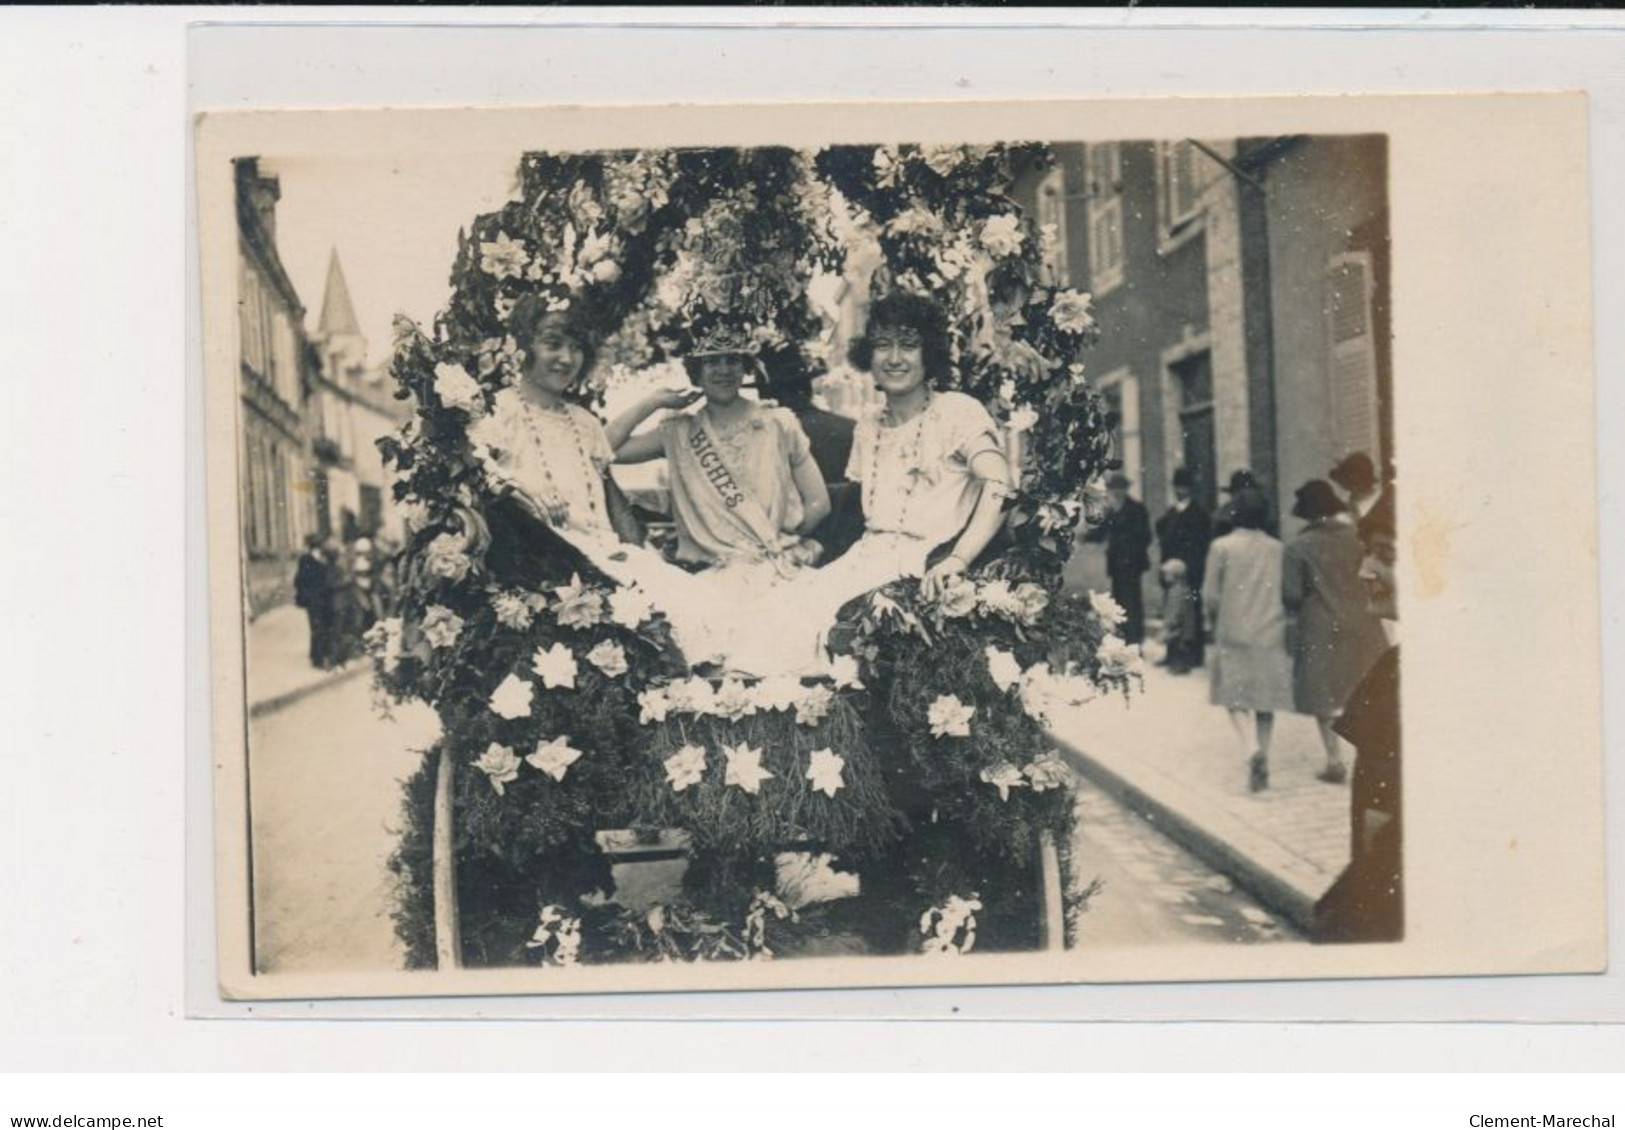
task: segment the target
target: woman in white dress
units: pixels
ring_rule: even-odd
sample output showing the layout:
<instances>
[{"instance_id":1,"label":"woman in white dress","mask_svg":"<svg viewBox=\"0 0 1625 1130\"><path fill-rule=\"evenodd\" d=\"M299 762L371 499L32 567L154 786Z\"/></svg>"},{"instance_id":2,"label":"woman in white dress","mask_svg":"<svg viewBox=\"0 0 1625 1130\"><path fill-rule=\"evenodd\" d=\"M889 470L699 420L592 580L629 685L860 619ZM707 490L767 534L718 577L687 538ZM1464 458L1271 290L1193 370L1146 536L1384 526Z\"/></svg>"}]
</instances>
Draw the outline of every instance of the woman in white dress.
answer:
<instances>
[{"instance_id":1,"label":"woman in white dress","mask_svg":"<svg viewBox=\"0 0 1625 1130\"><path fill-rule=\"evenodd\" d=\"M953 577L964 573L988 546L1000 527L1013 476L997 424L979 400L962 393L932 389L949 375L950 355L946 314L934 301L901 292L878 299L871 307L867 328L850 350L853 365L872 374L886 401L880 410L857 423L847 476L860 484L866 532L846 555L811 577L796 601L820 626L820 644L840 607L855 596L903 577L920 577L922 594L934 600ZM928 567L932 551L947 545L950 553Z\"/></svg>"},{"instance_id":2,"label":"woman in white dress","mask_svg":"<svg viewBox=\"0 0 1625 1130\"><path fill-rule=\"evenodd\" d=\"M590 334L569 311L548 311L539 299L522 298L510 317L510 328L529 353L520 383L497 394L493 412L470 428L469 435L494 490L550 528L618 584L638 586L668 618L678 644L691 665L715 660L716 636L697 611L690 577L649 550L623 542L610 519L606 479L617 439L624 442L624 433L606 430L595 415L573 399L595 359Z\"/></svg>"}]
</instances>

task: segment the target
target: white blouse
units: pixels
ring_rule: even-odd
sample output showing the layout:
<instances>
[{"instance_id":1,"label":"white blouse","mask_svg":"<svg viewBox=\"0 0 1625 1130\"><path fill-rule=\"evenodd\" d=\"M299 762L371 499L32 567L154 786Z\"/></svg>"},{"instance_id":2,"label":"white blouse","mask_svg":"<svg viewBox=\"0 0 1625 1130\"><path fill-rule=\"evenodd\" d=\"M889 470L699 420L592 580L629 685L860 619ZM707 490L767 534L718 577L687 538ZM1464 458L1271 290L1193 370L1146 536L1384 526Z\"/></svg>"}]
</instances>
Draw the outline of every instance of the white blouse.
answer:
<instances>
[{"instance_id":1,"label":"white blouse","mask_svg":"<svg viewBox=\"0 0 1625 1130\"><path fill-rule=\"evenodd\" d=\"M917 418L891 428L882 423L883 412L870 413L856 425L847 476L862 483L866 532L906 534L934 545L953 537L966 525L980 496L980 485L970 469L974 459L985 451L1004 456L997 424L980 401L962 392L937 392Z\"/></svg>"},{"instance_id":2,"label":"white blouse","mask_svg":"<svg viewBox=\"0 0 1625 1130\"><path fill-rule=\"evenodd\" d=\"M568 402L555 412L531 404L511 388L498 394L492 414L469 428L470 439L487 468L499 477L506 477L539 502L564 504L569 511L565 527L586 532L613 532L607 517L603 476L615 457L602 424L590 411Z\"/></svg>"}]
</instances>

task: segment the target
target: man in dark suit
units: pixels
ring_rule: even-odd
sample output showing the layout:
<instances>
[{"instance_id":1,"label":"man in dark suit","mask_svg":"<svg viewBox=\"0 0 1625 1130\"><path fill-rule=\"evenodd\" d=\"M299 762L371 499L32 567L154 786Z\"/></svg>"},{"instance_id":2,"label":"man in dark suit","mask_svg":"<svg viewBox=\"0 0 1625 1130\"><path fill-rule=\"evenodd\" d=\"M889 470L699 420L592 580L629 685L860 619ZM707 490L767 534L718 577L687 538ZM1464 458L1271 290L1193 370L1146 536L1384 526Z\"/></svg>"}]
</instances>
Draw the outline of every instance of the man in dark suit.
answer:
<instances>
[{"instance_id":1,"label":"man in dark suit","mask_svg":"<svg viewBox=\"0 0 1625 1130\"><path fill-rule=\"evenodd\" d=\"M1181 639L1172 641L1164 663L1173 673L1184 673L1203 664L1204 648L1202 625L1201 591L1208 549L1212 538L1211 520L1204 508L1192 499L1194 477L1188 468L1176 469L1172 479L1175 502L1157 522L1156 530L1162 564L1177 560L1184 563L1190 592L1190 623L1199 627Z\"/></svg>"},{"instance_id":2,"label":"man in dark suit","mask_svg":"<svg viewBox=\"0 0 1625 1130\"><path fill-rule=\"evenodd\" d=\"M314 668L325 669L332 663L334 648L334 572L322 553L322 538L317 533L306 537L306 548L298 559L293 585L296 605L306 611L309 627L309 659Z\"/></svg>"},{"instance_id":3,"label":"man in dark suit","mask_svg":"<svg viewBox=\"0 0 1625 1130\"><path fill-rule=\"evenodd\" d=\"M819 408L813 401L811 378L797 351L787 351L763 357L761 395L794 413L808 439L810 451L830 492L831 514L810 536L824 547L823 564L828 564L846 551L864 531L859 487L847 479L846 470L850 460L855 424L850 418Z\"/></svg>"},{"instance_id":4,"label":"man in dark suit","mask_svg":"<svg viewBox=\"0 0 1625 1130\"><path fill-rule=\"evenodd\" d=\"M1110 513L1102 523L1086 535L1086 541L1106 544L1106 564L1111 583L1111 596L1126 612L1121 634L1126 643L1139 644L1144 640L1144 606L1142 584L1143 575L1150 567L1149 549L1152 542L1151 525L1146 507L1128 494L1132 482L1120 472L1112 475L1107 483L1111 504Z\"/></svg>"}]
</instances>

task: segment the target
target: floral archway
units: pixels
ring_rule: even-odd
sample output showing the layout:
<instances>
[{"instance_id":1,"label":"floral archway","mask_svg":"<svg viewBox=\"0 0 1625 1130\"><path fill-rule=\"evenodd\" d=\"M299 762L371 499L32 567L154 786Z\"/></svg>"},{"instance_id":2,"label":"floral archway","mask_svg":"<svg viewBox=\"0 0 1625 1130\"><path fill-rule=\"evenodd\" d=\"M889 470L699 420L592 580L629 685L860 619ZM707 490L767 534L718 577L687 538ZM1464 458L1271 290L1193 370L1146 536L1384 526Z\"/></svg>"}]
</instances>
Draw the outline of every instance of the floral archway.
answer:
<instances>
[{"instance_id":1,"label":"floral archway","mask_svg":"<svg viewBox=\"0 0 1625 1130\"><path fill-rule=\"evenodd\" d=\"M1052 159L1041 145L653 150L523 157L518 200L474 220L459 242L450 303L429 329L399 322L392 371L416 415L384 449L411 532L400 608L369 635L379 688L390 698L424 700L441 716L443 738L407 786L397 922L414 965L451 958L476 964L743 957L793 952L843 907L796 907L775 867L785 849L815 851L862 875L864 917L905 921L867 939L871 952L1036 946L1044 853L1064 867L1073 809L1068 772L1045 733L1045 712L1055 701L1128 690L1136 658L1113 633L1118 613L1108 600L1063 595L1060 572L1110 451L1111 418L1084 378L1081 356L1095 334L1086 296L1046 285L1040 263L1044 237L1009 197L1015 170ZM820 372L823 323L808 294L814 279L879 250L872 286L928 293L948 308L953 332L953 385L989 406L1021 467L1001 550L934 602L921 599L917 581L899 581L847 605L827 678L717 679L686 669L661 612L639 590L616 585L562 541L522 558L504 548L503 517L468 440L468 426L493 410L497 392L518 379L525 354L506 322L522 295L579 306L602 340L594 397L601 403L607 381L676 355L720 316L748 320L766 363ZM667 836L689 857L682 898L656 908L619 906L604 834L618 828L648 841Z\"/></svg>"}]
</instances>

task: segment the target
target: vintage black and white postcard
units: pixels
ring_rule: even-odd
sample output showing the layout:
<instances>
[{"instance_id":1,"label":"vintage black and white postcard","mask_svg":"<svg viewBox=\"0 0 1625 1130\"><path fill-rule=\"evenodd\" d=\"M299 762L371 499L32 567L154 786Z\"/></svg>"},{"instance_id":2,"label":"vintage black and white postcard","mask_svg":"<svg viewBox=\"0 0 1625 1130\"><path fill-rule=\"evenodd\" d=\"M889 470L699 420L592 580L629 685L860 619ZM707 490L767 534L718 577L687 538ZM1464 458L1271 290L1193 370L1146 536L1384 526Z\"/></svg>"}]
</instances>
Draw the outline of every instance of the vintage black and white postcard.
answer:
<instances>
[{"instance_id":1,"label":"vintage black and white postcard","mask_svg":"<svg viewBox=\"0 0 1625 1130\"><path fill-rule=\"evenodd\" d=\"M214 649L216 895L221 992L239 999L979 983L1313 978L1597 971L1605 945L1585 111L1574 95L226 113L200 115L196 134Z\"/></svg>"}]
</instances>

